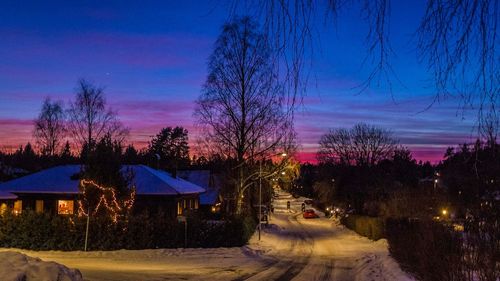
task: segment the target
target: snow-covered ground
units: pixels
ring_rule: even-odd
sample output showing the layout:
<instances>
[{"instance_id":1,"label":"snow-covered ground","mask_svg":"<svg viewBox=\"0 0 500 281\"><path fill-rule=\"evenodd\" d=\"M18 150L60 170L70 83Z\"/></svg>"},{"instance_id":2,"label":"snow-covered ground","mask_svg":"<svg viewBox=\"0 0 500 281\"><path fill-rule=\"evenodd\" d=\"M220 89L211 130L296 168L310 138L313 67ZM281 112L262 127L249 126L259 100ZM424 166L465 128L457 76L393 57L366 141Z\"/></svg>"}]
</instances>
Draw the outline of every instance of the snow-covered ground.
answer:
<instances>
[{"instance_id":1,"label":"snow-covered ground","mask_svg":"<svg viewBox=\"0 0 500 281\"><path fill-rule=\"evenodd\" d=\"M278 199L274 201L275 212L270 219L270 225L263 230L260 242L257 233L253 236L248 246L236 248L194 249L168 249L129 251L129 250L98 252L20 251L30 256L38 257L44 260L57 262L72 268L78 268L82 273L85 280L266 280L374 280L414 280L403 272L398 265L389 255L385 239L374 242L338 225L334 220L321 217L317 219L303 219L299 210L304 198L295 199L286 193L280 193ZM291 201L291 210L286 209L286 201Z\"/></svg>"},{"instance_id":2,"label":"snow-covered ground","mask_svg":"<svg viewBox=\"0 0 500 281\"><path fill-rule=\"evenodd\" d=\"M17 252L5 251L0 252L0 280L5 281L51 281L55 280L60 281L79 281L83 280L81 273L78 270L70 269L62 265L52 262L43 261L37 258L33 258Z\"/></svg>"}]
</instances>

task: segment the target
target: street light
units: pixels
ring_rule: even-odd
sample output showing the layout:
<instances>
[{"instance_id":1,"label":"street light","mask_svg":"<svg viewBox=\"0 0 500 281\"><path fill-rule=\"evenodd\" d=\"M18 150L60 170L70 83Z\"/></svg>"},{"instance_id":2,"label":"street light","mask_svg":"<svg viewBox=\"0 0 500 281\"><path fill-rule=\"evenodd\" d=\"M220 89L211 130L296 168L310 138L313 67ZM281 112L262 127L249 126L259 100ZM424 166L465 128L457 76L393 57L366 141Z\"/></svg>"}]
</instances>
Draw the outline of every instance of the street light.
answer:
<instances>
[{"instance_id":1,"label":"street light","mask_svg":"<svg viewBox=\"0 0 500 281\"><path fill-rule=\"evenodd\" d=\"M261 230L262 210L262 161L263 160L259 161L259 219L258 230L259 228L258 235L258 239L260 242L261 238ZM286 157L287 155L288 154L284 152L280 154L275 154L277 155L281 155L282 157ZM284 172L281 173L284 174Z\"/></svg>"}]
</instances>

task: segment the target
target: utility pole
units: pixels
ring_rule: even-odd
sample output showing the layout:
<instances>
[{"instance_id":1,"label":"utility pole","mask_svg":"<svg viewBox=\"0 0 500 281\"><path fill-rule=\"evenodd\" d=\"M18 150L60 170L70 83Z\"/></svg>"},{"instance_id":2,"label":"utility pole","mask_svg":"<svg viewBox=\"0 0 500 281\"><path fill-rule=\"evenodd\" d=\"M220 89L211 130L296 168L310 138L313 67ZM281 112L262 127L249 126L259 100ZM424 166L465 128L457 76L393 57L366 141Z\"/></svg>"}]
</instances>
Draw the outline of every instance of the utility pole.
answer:
<instances>
[{"instance_id":1,"label":"utility pole","mask_svg":"<svg viewBox=\"0 0 500 281\"><path fill-rule=\"evenodd\" d=\"M84 249L85 253L87 251L88 239L89 228L90 218L90 207L88 207L88 212L86 228L85 241Z\"/></svg>"}]
</instances>

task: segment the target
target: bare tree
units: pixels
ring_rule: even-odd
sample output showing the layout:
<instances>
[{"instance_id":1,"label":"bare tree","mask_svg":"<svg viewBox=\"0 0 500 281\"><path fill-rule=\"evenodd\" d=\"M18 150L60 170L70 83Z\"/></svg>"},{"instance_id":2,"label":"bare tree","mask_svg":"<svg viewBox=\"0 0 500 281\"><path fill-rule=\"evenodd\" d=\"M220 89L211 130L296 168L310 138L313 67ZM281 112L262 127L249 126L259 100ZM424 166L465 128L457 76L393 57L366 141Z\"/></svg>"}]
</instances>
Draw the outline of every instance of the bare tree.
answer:
<instances>
[{"instance_id":1,"label":"bare tree","mask_svg":"<svg viewBox=\"0 0 500 281\"><path fill-rule=\"evenodd\" d=\"M250 181L248 165L257 159L261 159L274 153L288 144L292 135L292 125L289 112L285 105L283 89L276 72L276 66L270 58L273 51L266 39L258 30L258 25L247 17L234 20L224 25L223 30L217 41L213 52L209 59L208 68L209 73L201 95L198 100L195 114L206 133L205 135L218 151L217 153L235 161L238 172L236 177L234 195L237 199L237 212L241 212L243 193L252 183Z\"/></svg>"},{"instance_id":2,"label":"bare tree","mask_svg":"<svg viewBox=\"0 0 500 281\"><path fill-rule=\"evenodd\" d=\"M106 106L106 102L104 96L103 88L97 87L83 79L78 82L78 85L75 100L71 103L68 112L68 116L69 120L68 127L76 142L82 147L86 144L92 145L104 136L108 134L113 138L121 142L128 132L118 119L116 113Z\"/></svg>"},{"instance_id":3,"label":"bare tree","mask_svg":"<svg viewBox=\"0 0 500 281\"><path fill-rule=\"evenodd\" d=\"M497 141L498 133L500 129L500 119L496 112L490 112L492 111L485 113L482 114L483 121L482 119L480 129L481 136L485 143L490 146L494 147L497 143Z\"/></svg>"},{"instance_id":4,"label":"bare tree","mask_svg":"<svg viewBox=\"0 0 500 281\"><path fill-rule=\"evenodd\" d=\"M461 102L458 106L465 112L470 110L477 113L478 133L491 115L498 115L500 103L500 58L498 45L500 41L497 32L498 23L500 19L500 0L460 0L454 1L429 0L420 2L427 7L416 32L417 55L428 67L432 74L436 90L434 103L450 95L458 97ZM244 9L246 13L252 14L263 23L265 34L279 51L279 60L285 66L289 84L304 91L308 79L307 62L311 60L317 47L319 33L316 28L320 23L337 27L337 12L349 9L360 9L362 18L367 22L368 28L365 41L367 52L364 64L372 68L368 76L360 86L361 91L373 85L383 83L392 89L392 81L399 81L392 68L391 60L393 53L390 34L391 0L327 0L321 1L299 0L284 1L280 0L264 0L258 1L234 0L231 9L233 14ZM293 100L297 100L298 90L291 92Z\"/></svg>"},{"instance_id":5,"label":"bare tree","mask_svg":"<svg viewBox=\"0 0 500 281\"><path fill-rule=\"evenodd\" d=\"M500 57L497 46L500 41L496 32L500 16L500 0L482 1L471 0L451 1L432 1L428 0L426 12L421 22L418 32L420 57L427 61L429 68L433 71L435 86L437 90L436 100L450 95L459 97L461 101L463 110L472 109L477 110L478 129L481 133L483 125L491 128L491 122L499 113L498 109L500 105Z\"/></svg>"},{"instance_id":6,"label":"bare tree","mask_svg":"<svg viewBox=\"0 0 500 281\"><path fill-rule=\"evenodd\" d=\"M347 165L365 165L372 166L378 163L382 160L392 157L397 148L397 141L392 136L392 132L376 127L361 123L356 125L350 129L333 129L321 137L320 143L320 148L317 155L318 160L323 163L337 163Z\"/></svg>"},{"instance_id":7,"label":"bare tree","mask_svg":"<svg viewBox=\"0 0 500 281\"><path fill-rule=\"evenodd\" d=\"M36 140L36 143L39 148L42 155L53 156L59 152L62 142L66 132L65 123L65 117L62 105L62 102L58 101L52 102L50 98L46 98L43 103L41 111L38 117L35 121L33 134Z\"/></svg>"}]
</instances>

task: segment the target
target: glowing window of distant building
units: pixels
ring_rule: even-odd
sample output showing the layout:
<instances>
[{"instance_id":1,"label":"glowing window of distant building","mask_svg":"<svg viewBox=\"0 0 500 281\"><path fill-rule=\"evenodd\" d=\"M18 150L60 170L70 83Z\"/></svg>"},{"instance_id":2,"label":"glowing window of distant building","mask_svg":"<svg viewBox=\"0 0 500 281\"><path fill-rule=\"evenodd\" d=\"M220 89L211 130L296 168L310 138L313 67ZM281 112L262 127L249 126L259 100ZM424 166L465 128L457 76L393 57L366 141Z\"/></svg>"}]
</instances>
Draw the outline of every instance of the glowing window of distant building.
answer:
<instances>
[{"instance_id":1,"label":"glowing window of distant building","mask_svg":"<svg viewBox=\"0 0 500 281\"><path fill-rule=\"evenodd\" d=\"M16 213L16 215L21 213L22 211L22 200L16 200L14 203L13 212L15 215Z\"/></svg>"},{"instance_id":2,"label":"glowing window of distant building","mask_svg":"<svg viewBox=\"0 0 500 281\"><path fill-rule=\"evenodd\" d=\"M186 208L187 208L187 202L184 198L183 203L183 207Z\"/></svg>"},{"instance_id":3,"label":"glowing window of distant building","mask_svg":"<svg viewBox=\"0 0 500 281\"><path fill-rule=\"evenodd\" d=\"M192 201L194 200L190 199L189 200L189 209L192 209L193 207L193 202Z\"/></svg>"},{"instance_id":4,"label":"glowing window of distant building","mask_svg":"<svg viewBox=\"0 0 500 281\"><path fill-rule=\"evenodd\" d=\"M194 202L194 208L197 209L199 208L199 204L198 199L195 199Z\"/></svg>"},{"instance_id":5,"label":"glowing window of distant building","mask_svg":"<svg viewBox=\"0 0 500 281\"><path fill-rule=\"evenodd\" d=\"M1 203L0 206L0 215L3 215L7 210L7 204L5 203Z\"/></svg>"},{"instance_id":6,"label":"glowing window of distant building","mask_svg":"<svg viewBox=\"0 0 500 281\"><path fill-rule=\"evenodd\" d=\"M74 201L72 200L58 200L58 214L62 214L64 215L69 214L73 214L74 208Z\"/></svg>"},{"instance_id":7,"label":"glowing window of distant building","mask_svg":"<svg viewBox=\"0 0 500 281\"><path fill-rule=\"evenodd\" d=\"M177 215L181 215L182 213L182 209L181 202L177 202Z\"/></svg>"},{"instance_id":8,"label":"glowing window of distant building","mask_svg":"<svg viewBox=\"0 0 500 281\"><path fill-rule=\"evenodd\" d=\"M35 205L35 209L36 213L43 213L44 209L44 201L42 200L36 200Z\"/></svg>"}]
</instances>

